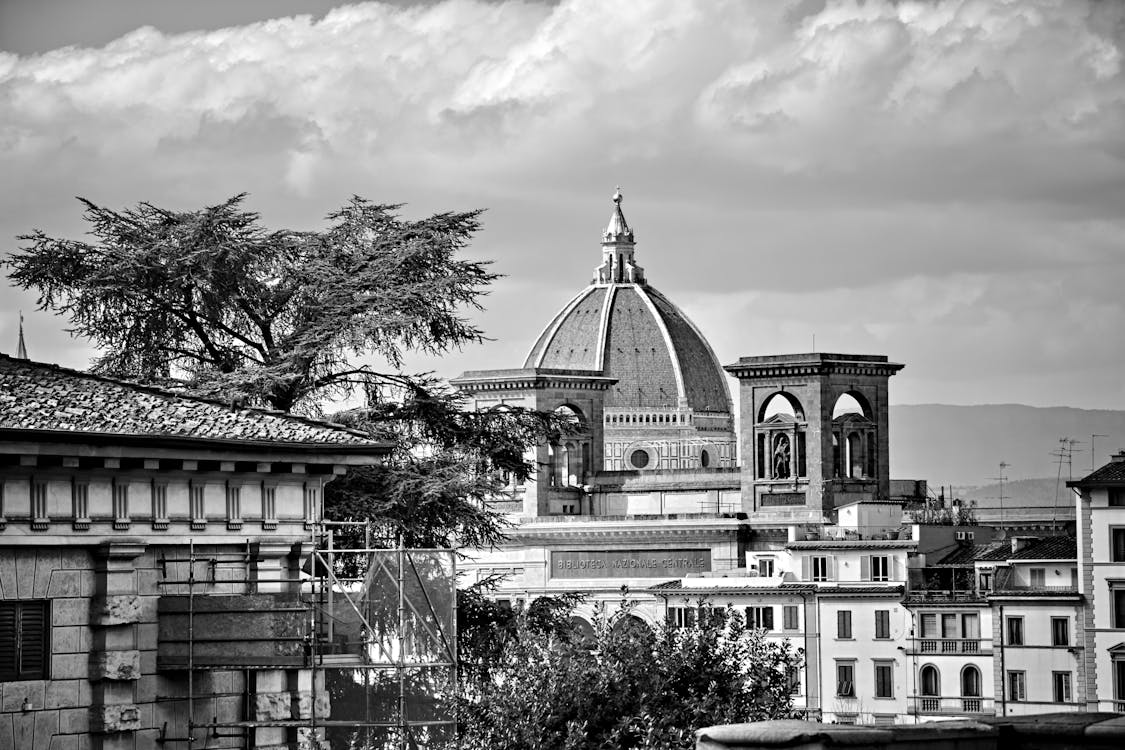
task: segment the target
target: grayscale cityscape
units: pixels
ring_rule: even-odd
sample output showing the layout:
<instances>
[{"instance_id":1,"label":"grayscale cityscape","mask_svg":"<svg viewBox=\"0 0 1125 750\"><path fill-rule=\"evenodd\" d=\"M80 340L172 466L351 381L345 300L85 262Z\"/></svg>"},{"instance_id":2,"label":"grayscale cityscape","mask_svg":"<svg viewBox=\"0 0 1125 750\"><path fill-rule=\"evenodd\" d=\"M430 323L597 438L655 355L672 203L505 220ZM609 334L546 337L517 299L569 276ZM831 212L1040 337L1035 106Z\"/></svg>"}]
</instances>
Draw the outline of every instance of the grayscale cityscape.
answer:
<instances>
[{"instance_id":1,"label":"grayscale cityscape","mask_svg":"<svg viewBox=\"0 0 1125 750\"><path fill-rule=\"evenodd\" d=\"M1114 0L236 0L0 0L0 750L691 750L855 747L996 750L1120 749L1125 729L1125 4Z\"/></svg>"}]
</instances>

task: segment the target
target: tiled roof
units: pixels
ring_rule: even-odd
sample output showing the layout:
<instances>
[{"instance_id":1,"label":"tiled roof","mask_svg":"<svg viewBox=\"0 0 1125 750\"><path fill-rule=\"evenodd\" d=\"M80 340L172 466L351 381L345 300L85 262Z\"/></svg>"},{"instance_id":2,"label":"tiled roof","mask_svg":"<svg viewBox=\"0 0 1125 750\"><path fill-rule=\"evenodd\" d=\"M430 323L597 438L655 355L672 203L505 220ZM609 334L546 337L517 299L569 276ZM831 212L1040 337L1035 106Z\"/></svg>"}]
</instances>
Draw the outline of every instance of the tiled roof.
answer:
<instances>
[{"instance_id":1,"label":"tiled roof","mask_svg":"<svg viewBox=\"0 0 1125 750\"><path fill-rule=\"evenodd\" d=\"M986 562L1006 560L1010 557L1011 544L1006 541L999 541L986 544L963 545L959 547L938 561L936 565L940 566L961 565L971 565L975 562Z\"/></svg>"},{"instance_id":2,"label":"tiled roof","mask_svg":"<svg viewBox=\"0 0 1125 750\"><path fill-rule=\"evenodd\" d=\"M364 433L333 424L268 410L229 406L220 402L189 397L161 389L98 376L57 366L0 355L0 429L244 441L269 443L380 447L385 444Z\"/></svg>"},{"instance_id":3,"label":"tiled roof","mask_svg":"<svg viewBox=\"0 0 1125 750\"><path fill-rule=\"evenodd\" d=\"M1068 486L1079 487L1103 483L1116 483L1125 482L1125 461L1114 460L1096 470L1082 479L1066 483Z\"/></svg>"},{"instance_id":4,"label":"tiled roof","mask_svg":"<svg viewBox=\"0 0 1125 750\"><path fill-rule=\"evenodd\" d=\"M1034 542L1027 547L1014 554L1010 555L1010 559L1014 561L1029 560L1068 560L1077 558L1077 547L1075 538L1061 536L1044 538Z\"/></svg>"}]
</instances>

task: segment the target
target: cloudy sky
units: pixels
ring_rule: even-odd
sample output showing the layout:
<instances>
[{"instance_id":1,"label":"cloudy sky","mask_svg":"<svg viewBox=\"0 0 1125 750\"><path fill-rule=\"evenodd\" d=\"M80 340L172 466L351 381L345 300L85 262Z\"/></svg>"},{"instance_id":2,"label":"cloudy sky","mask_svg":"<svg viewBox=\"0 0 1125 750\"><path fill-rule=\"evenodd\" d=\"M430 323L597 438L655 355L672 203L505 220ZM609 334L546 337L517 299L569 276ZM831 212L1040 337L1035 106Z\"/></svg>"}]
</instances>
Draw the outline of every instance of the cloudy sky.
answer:
<instances>
[{"instance_id":1,"label":"cloudy sky","mask_svg":"<svg viewBox=\"0 0 1125 750\"><path fill-rule=\"evenodd\" d=\"M144 200L182 209L203 207L244 191L269 225L312 228L352 194L407 205L407 215L484 207L485 227L470 251L503 272L478 320L495 341L440 360L411 363L449 376L470 368L519 366L543 324L589 279L617 184L650 281L682 307L709 337L720 358L816 349L885 354L908 365L892 384L895 402L996 403L1125 408L1125 3L1068 1L798 2L607 2L596 0L342 4L325 0L0 0L0 252L12 249L16 235L38 227L54 235L79 236L84 230L75 195L118 208ZM32 296L0 286L0 351L13 351L18 308L24 309L32 358L84 367L92 352L65 334L65 321L36 310Z\"/></svg>"}]
</instances>

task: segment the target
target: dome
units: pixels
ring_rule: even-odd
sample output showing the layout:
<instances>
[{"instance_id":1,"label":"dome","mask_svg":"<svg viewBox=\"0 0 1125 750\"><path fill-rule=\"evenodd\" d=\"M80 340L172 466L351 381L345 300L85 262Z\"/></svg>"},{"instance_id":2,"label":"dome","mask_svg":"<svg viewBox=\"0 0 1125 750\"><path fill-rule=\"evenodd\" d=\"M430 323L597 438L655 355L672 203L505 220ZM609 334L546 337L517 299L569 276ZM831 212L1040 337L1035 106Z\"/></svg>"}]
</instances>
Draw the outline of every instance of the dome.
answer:
<instances>
[{"instance_id":1,"label":"dome","mask_svg":"<svg viewBox=\"0 0 1125 750\"><path fill-rule=\"evenodd\" d=\"M607 395L606 409L690 409L696 412L731 413L731 401L724 372L705 338L680 309L645 281L643 270L633 262L633 231L628 227L621 210L620 191L614 197L614 212L603 236L603 264L596 269L594 283L581 291L558 313L535 342L525 364L526 368L595 371L618 380Z\"/></svg>"}]
</instances>

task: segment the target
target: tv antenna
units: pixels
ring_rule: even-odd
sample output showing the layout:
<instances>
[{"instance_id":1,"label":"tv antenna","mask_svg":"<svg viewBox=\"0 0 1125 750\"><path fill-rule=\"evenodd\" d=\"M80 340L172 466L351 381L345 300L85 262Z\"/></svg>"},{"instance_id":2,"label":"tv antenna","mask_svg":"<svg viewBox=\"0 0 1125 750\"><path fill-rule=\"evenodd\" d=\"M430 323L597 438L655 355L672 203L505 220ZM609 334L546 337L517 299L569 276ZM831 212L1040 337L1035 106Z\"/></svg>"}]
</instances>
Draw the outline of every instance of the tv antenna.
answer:
<instances>
[{"instance_id":1,"label":"tv antenna","mask_svg":"<svg viewBox=\"0 0 1125 750\"><path fill-rule=\"evenodd\" d=\"M1082 441L1067 437L1060 437L1059 441L1059 447L1050 454L1056 457L1058 467L1057 471L1055 499L1052 511L1052 521L1053 525L1057 523L1057 516L1061 486L1061 476L1063 464L1066 464L1068 471L1068 481L1073 479L1073 456L1076 451L1081 452L1075 446L1081 444Z\"/></svg>"},{"instance_id":2,"label":"tv antenna","mask_svg":"<svg viewBox=\"0 0 1125 750\"><path fill-rule=\"evenodd\" d=\"M1105 434L1091 434L1091 439L1090 443L1091 447L1091 474L1096 470L1095 459L1095 442L1096 438L1103 437L1109 437Z\"/></svg>"},{"instance_id":3,"label":"tv antenna","mask_svg":"<svg viewBox=\"0 0 1125 750\"><path fill-rule=\"evenodd\" d=\"M995 481L999 482L999 501L1001 538L1003 538L1004 532L1004 482L1008 479L1005 475L1005 469L1012 465L1002 460L999 464L999 476L991 478Z\"/></svg>"}]
</instances>

